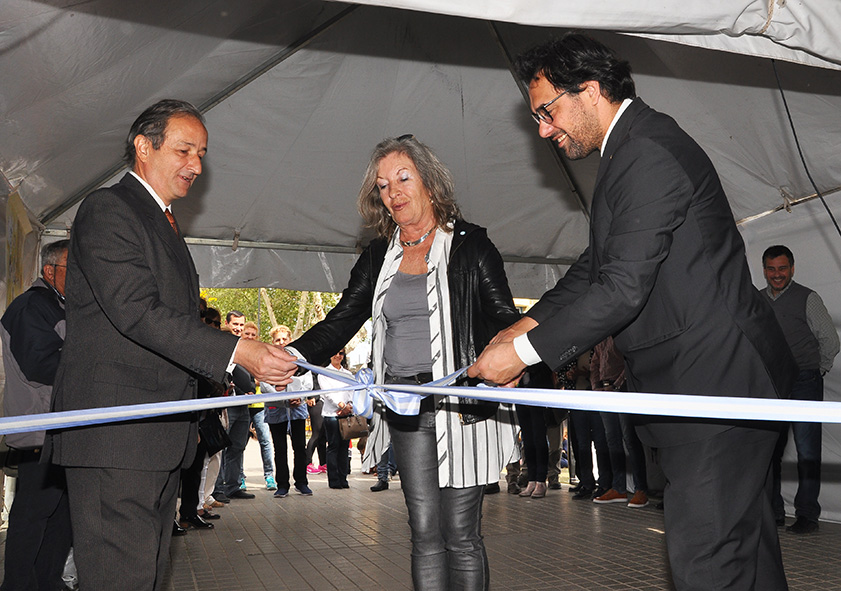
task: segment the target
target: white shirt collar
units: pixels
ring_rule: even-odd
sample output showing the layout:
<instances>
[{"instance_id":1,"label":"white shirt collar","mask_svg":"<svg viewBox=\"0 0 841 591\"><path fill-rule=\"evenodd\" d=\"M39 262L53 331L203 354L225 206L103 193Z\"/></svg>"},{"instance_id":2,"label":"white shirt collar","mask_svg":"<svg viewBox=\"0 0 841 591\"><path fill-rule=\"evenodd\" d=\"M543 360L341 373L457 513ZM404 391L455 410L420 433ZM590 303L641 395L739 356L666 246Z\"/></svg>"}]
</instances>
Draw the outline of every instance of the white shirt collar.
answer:
<instances>
[{"instance_id":1,"label":"white shirt collar","mask_svg":"<svg viewBox=\"0 0 841 591\"><path fill-rule=\"evenodd\" d=\"M165 205L164 203L151 186L143 179L133 171L129 171L131 175L132 175L144 186L154 199L161 209L163 211L170 211L171 213L171 208Z\"/></svg>"},{"instance_id":2,"label":"white shirt collar","mask_svg":"<svg viewBox=\"0 0 841 591\"><path fill-rule=\"evenodd\" d=\"M632 99L627 99L626 97L623 101L611 122L605 135L603 141L601 145L600 153L603 154L605 150L609 137L615 125L621 116L632 102Z\"/></svg>"}]
</instances>

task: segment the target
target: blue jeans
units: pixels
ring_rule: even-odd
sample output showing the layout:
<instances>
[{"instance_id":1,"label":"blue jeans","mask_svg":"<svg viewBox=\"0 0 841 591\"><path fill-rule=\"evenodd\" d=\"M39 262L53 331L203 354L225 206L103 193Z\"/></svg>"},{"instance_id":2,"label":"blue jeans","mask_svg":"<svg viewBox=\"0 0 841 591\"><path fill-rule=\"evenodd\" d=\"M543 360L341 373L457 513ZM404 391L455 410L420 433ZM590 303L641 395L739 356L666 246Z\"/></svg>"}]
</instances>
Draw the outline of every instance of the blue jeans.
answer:
<instances>
[{"instance_id":1,"label":"blue jeans","mask_svg":"<svg viewBox=\"0 0 841 591\"><path fill-rule=\"evenodd\" d=\"M415 423L394 421L389 411L389 426L393 447L401 477L401 485L408 511L412 545L412 575L415 591L447 591L451 589L466 591L487 591L489 584L489 567L481 530L481 517L484 486L476 486L459 489L447 487L439 489L436 436L434 422L434 411L423 412Z\"/></svg>"},{"instance_id":2,"label":"blue jeans","mask_svg":"<svg viewBox=\"0 0 841 591\"><path fill-rule=\"evenodd\" d=\"M274 473L273 460L274 453L273 448L272 439L269 426L265 421L265 408L259 409L250 409L252 413L251 420L254 425L261 451L261 456L264 474L264 479L272 478Z\"/></svg>"},{"instance_id":3,"label":"blue jeans","mask_svg":"<svg viewBox=\"0 0 841 591\"><path fill-rule=\"evenodd\" d=\"M822 423L803 423L795 422L790 424L794 439L797 453L798 487L794 502L796 516L805 518L811 521L818 521L822 509L818 501L820 490L822 440ZM798 377L792 389L791 400L823 401L823 379L819 370L804 370L799 372ZM788 439L789 424L783 424L772 459L773 477L773 507L776 519L784 517L784 503L781 493L781 470L782 458Z\"/></svg>"},{"instance_id":4,"label":"blue jeans","mask_svg":"<svg viewBox=\"0 0 841 591\"><path fill-rule=\"evenodd\" d=\"M390 474L395 474L397 471L397 466L394 457L393 444L389 443L388 449L383 453L381 458L376 467L378 480L387 482Z\"/></svg>"},{"instance_id":5,"label":"blue jeans","mask_svg":"<svg viewBox=\"0 0 841 591\"><path fill-rule=\"evenodd\" d=\"M627 447L627 466L633 477L635 491L647 492L647 479L644 449L636 433L633 423L627 414L600 412L605 431L613 474L612 488L621 493L625 493L627 476L625 451Z\"/></svg>"},{"instance_id":6,"label":"blue jeans","mask_svg":"<svg viewBox=\"0 0 841 591\"><path fill-rule=\"evenodd\" d=\"M221 473L223 484L222 491L225 495L229 496L240 489L240 477L243 465L243 453L247 443L251 418L249 410L246 405L227 408L228 420L228 433L232 443L223 452L223 464Z\"/></svg>"}]
</instances>

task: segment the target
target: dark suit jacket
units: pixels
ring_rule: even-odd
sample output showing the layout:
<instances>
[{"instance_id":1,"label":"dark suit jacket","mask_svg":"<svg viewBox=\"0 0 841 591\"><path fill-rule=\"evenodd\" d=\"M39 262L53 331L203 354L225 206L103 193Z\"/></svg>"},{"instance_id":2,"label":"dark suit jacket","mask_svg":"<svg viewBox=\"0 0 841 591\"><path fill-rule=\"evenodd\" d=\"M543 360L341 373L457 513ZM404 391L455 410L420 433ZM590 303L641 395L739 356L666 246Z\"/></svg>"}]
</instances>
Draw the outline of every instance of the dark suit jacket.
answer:
<instances>
[{"instance_id":1,"label":"dark suit jacket","mask_svg":"<svg viewBox=\"0 0 841 591\"><path fill-rule=\"evenodd\" d=\"M787 395L797 369L773 312L752 286L743 243L714 167L702 149L669 117L653 110L637 97L616 123L601 158L592 205L589 247L565 275L527 314L541 324L529 333L529 340L545 362L555 369L612 334L626 361L629 386L636 391L769 398ZM646 443L662 445L675 444L727 428L730 423L694 421L692 429L680 421L647 420L659 424L656 443L652 434Z\"/></svg>"},{"instance_id":2,"label":"dark suit jacket","mask_svg":"<svg viewBox=\"0 0 841 591\"><path fill-rule=\"evenodd\" d=\"M91 193L80 206L71 234L66 286L67 334L54 389L53 409L57 411L195 398L196 375L221 381L238 339L200 322L198 277L184 239L176 235L158 204L138 180L127 173L117 185ZM192 462L197 436L193 416L176 416L71 429L53 433L53 461L60 465L171 471L185 460Z\"/></svg>"}]
</instances>

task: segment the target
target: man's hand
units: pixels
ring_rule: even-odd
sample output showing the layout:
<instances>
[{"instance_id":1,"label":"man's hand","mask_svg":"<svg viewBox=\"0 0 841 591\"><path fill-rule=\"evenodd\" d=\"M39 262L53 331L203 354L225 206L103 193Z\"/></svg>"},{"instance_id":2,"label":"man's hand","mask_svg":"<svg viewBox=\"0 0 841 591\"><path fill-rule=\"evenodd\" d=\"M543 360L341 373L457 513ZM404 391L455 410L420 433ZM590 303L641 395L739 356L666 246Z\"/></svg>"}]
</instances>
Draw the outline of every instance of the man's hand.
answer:
<instances>
[{"instance_id":1,"label":"man's hand","mask_svg":"<svg viewBox=\"0 0 841 591\"><path fill-rule=\"evenodd\" d=\"M508 343L512 341L518 336L527 332L536 327L538 323L530 317L525 316L509 327L499 332L490 342L491 344Z\"/></svg>"},{"instance_id":2,"label":"man's hand","mask_svg":"<svg viewBox=\"0 0 841 591\"><path fill-rule=\"evenodd\" d=\"M295 358L283 349L254 340L240 339L234 357L234 362L241 365L259 381L279 386L284 386L290 383L292 377L299 367L294 362Z\"/></svg>"},{"instance_id":3,"label":"man's hand","mask_svg":"<svg viewBox=\"0 0 841 591\"><path fill-rule=\"evenodd\" d=\"M468 376L483 379L489 382L502 385L508 384L519 377L527 365L520 360L511 342L504 342L495 344L489 344L476 361L468 370Z\"/></svg>"}]
</instances>

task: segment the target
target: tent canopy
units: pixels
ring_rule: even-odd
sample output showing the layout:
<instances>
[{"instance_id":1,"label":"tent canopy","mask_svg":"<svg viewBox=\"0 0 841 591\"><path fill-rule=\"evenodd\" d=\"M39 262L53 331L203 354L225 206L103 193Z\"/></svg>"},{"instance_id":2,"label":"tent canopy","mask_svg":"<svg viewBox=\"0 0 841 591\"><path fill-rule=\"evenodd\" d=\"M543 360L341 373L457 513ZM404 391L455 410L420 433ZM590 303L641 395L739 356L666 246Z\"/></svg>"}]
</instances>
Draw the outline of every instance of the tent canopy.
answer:
<instances>
[{"instance_id":1,"label":"tent canopy","mask_svg":"<svg viewBox=\"0 0 841 591\"><path fill-rule=\"evenodd\" d=\"M721 175L737 220L753 216L814 193L799 161L770 60L755 55L773 54L793 61L776 64L814 177L822 192L841 187L841 168L834 165L841 135L841 71L796 62L836 66L838 46L830 22L795 13L808 9L790 2L775 9L769 22L766 2L708 2L689 10L683 2L601 2L597 7L559 12L552 2L450 2L465 18L379 7L299 0L250 2L187 0L175 4L156 1L136 5L110 0L84 2L9 0L0 11L0 73L7 82L0 90L0 171L40 223L60 233L71 224L76 205L90 190L121 177L123 142L130 123L143 108L163 97L186 98L206 111L210 140L205 170L190 195L173 207L191 244L204 284L219 286L258 285L340 291L356 253L368 238L355 210L355 198L371 149L381 138L410 132L432 147L455 174L458 200L467 219L485 226L505 258L515 294L535 297L555 281L586 244L588 204L598 156L571 163L538 138L520 86L510 72L510 57L567 26L623 29L645 37L593 31L632 63L639 94L652 106L674 116L708 151ZM729 44L727 53L659 40L668 35L690 36L702 45ZM442 2L403 3L421 10L442 10ZM838 2L828 2L812 9L838 14ZM756 41L773 44L775 52L753 48ZM550 26L526 26L486 18ZM768 21L764 36L754 34ZM802 29L799 22L822 23Z\"/></svg>"},{"instance_id":2,"label":"tent canopy","mask_svg":"<svg viewBox=\"0 0 841 591\"><path fill-rule=\"evenodd\" d=\"M210 144L204 172L188 197L173 206L206 286L259 286L340 291L366 235L355 209L355 197L372 147L383 138L410 132L432 147L455 174L458 200L467 219L484 226L504 256L514 295L537 298L586 246L588 208L598 156L570 163L537 135L522 92L509 67L513 55L566 28L586 28L632 63L638 92L652 107L670 114L705 148L718 170L746 242L757 285L762 283L758 257L769 243L788 242L798 256L797 279L819 291L835 319L841 317L841 248L823 207L808 198L816 191L797 152L791 126L795 128L815 185L835 207L841 182L841 4L836 0L787 1L783 0L601 0L576 4L545 0L406 0L343 4L313 0L198 0L127 2L120 0L4 0L0 12L0 197L16 192L47 236L65 236L80 200L94 188L112 183L124 173L120 157L129 125L144 108L163 97L189 99L206 113ZM824 428L824 517L841 520L841 427ZM826 376L827 399L838 399L841 369ZM789 477L782 490L790 501L794 484ZM792 113L790 123L783 104L778 79Z\"/></svg>"}]
</instances>

